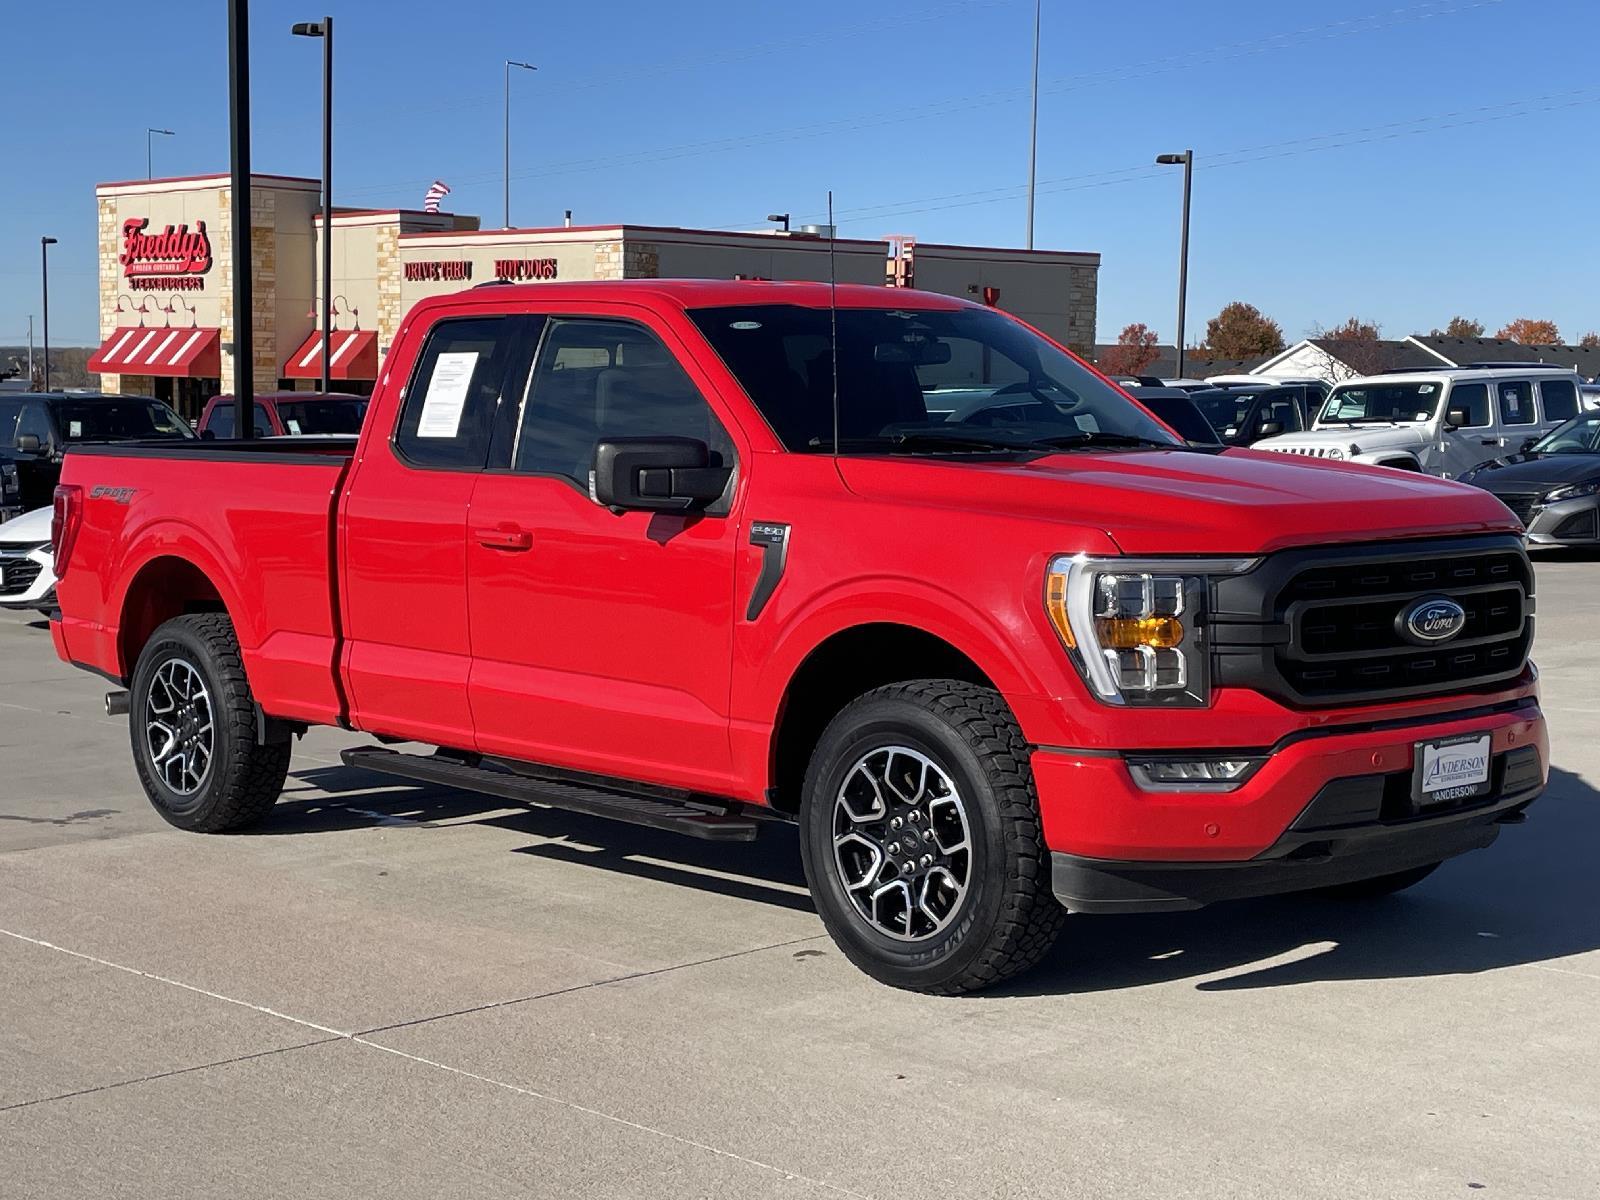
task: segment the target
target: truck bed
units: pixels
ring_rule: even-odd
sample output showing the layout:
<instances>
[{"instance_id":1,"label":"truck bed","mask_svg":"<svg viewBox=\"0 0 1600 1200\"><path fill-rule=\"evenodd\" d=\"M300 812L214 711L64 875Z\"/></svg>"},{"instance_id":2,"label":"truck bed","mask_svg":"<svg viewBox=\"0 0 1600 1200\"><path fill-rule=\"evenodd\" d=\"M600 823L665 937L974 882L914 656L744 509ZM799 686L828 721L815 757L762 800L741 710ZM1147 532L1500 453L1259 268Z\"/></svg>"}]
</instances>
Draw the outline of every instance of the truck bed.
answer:
<instances>
[{"instance_id":1,"label":"truck bed","mask_svg":"<svg viewBox=\"0 0 1600 1200\"><path fill-rule=\"evenodd\" d=\"M327 723L340 720L343 708L335 673L339 640L334 527L338 490L357 446L354 438L282 438L85 445L68 450L61 483L81 489L82 520L58 592L64 609L57 636L65 657L120 681L130 678L134 665L128 646L138 646L155 626L175 615L221 602L234 619L245 663L261 707L279 717Z\"/></svg>"}]
</instances>

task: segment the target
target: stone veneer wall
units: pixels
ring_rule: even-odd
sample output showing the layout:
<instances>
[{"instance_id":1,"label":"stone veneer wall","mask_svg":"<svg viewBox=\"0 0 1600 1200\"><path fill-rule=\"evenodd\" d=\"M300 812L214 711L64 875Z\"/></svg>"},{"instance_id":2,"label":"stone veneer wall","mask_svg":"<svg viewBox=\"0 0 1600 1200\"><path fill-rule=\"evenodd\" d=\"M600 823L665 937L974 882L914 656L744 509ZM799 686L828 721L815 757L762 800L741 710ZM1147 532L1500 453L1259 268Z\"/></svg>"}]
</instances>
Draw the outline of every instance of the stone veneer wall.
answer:
<instances>
[{"instance_id":1,"label":"stone veneer wall","mask_svg":"<svg viewBox=\"0 0 1600 1200\"><path fill-rule=\"evenodd\" d=\"M119 273L120 234L117 225L117 208L115 200L109 197L99 197L97 201L98 215L98 269L100 337L103 343L117 326L117 311L116 307ZM108 393L124 392L120 376L105 375L99 377L101 389Z\"/></svg>"},{"instance_id":2,"label":"stone veneer wall","mask_svg":"<svg viewBox=\"0 0 1600 1200\"><path fill-rule=\"evenodd\" d=\"M1068 345L1074 352L1092 361L1096 342L1098 265L1075 265L1070 268L1068 306Z\"/></svg>"},{"instance_id":3,"label":"stone veneer wall","mask_svg":"<svg viewBox=\"0 0 1600 1200\"><path fill-rule=\"evenodd\" d=\"M401 295L403 271L399 250L400 223L397 219L393 224L386 224L377 230L376 239L378 260L377 271L378 309L375 323L381 360L387 357L388 348L393 344L404 311Z\"/></svg>"},{"instance_id":4,"label":"stone veneer wall","mask_svg":"<svg viewBox=\"0 0 1600 1200\"><path fill-rule=\"evenodd\" d=\"M268 188L254 187L251 193L251 254L253 386L258 392L276 389L279 359L275 323L277 269L276 194ZM231 208L231 187L218 189L217 237L214 252L218 257L221 317L220 338L225 346L235 342ZM221 391L232 392L237 377L235 355L224 350L221 357Z\"/></svg>"}]
</instances>

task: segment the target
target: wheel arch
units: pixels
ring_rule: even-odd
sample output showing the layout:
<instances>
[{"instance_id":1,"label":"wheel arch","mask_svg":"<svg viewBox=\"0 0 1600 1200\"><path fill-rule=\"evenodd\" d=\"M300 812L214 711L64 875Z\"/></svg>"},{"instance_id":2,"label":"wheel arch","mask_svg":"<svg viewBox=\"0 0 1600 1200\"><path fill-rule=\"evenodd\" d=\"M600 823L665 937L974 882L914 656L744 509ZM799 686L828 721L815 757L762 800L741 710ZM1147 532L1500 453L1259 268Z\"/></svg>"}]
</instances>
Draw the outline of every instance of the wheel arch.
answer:
<instances>
[{"instance_id":1,"label":"wheel arch","mask_svg":"<svg viewBox=\"0 0 1600 1200\"><path fill-rule=\"evenodd\" d=\"M829 721L852 700L879 686L916 679L953 679L998 690L996 681L972 655L947 638L923 628L894 621L870 621L839 628L820 640L792 671L779 703L769 746L769 799L776 810L791 814L798 811L802 779L810 753Z\"/></svg>"},{"instance_id":2,"label":"wheel arch","mask_svg":"<svg viewBox=\"0 0 1600 1200\"><path fill-rule=\"evenodd\" d=\"M222 612L232 619L237 607L216 581L218 575L207 570L185 554L157 553L148 558L133 571L118 607L117 652L119 671L124 681L130 680L141 652L157 628L172 618L190 613Z\"/></svg>"}]
</instances>

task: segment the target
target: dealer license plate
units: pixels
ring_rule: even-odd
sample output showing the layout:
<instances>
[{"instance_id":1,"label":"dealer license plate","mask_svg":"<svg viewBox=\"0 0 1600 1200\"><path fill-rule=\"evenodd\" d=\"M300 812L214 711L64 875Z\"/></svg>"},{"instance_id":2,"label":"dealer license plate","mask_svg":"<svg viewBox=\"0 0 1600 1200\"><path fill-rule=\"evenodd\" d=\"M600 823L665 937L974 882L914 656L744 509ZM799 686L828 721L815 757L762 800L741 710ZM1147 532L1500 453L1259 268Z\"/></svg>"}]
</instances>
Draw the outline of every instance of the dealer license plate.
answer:
<instances>
[{"instance_id":1,"label":"dealer license plate","mask_svg":"<svg viewBox=\"0 0 1600 1200\"><path fill-rule=\"evenodd\" d=\"M1460 801L1486 795L1490 789L1490 769L1492 761L1491 735L1486 733L1417 744L1414 778L1414 794L1417 804L1424 806Z\"/></svg>"}]
</instances>

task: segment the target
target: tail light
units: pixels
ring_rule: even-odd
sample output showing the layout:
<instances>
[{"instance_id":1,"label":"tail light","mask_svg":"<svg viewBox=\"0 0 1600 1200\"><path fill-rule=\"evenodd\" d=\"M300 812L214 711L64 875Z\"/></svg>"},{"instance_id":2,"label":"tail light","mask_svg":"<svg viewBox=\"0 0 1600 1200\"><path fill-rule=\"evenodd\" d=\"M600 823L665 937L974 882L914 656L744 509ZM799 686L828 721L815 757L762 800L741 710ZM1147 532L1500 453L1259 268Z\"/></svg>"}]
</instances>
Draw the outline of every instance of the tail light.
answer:
<instances>
[{"instance_id":1,"label":"tail light","mask_svg":"<svg viewBox=\"0 0 1600 1200\"><path fill-rule=\"evenodd\" d=\"M51 543L54 573L58 580L63 577L82 521L82 489L73 485L58 485L53 492L53 512L51 528Z\"/></svg>"}]
</instances>

